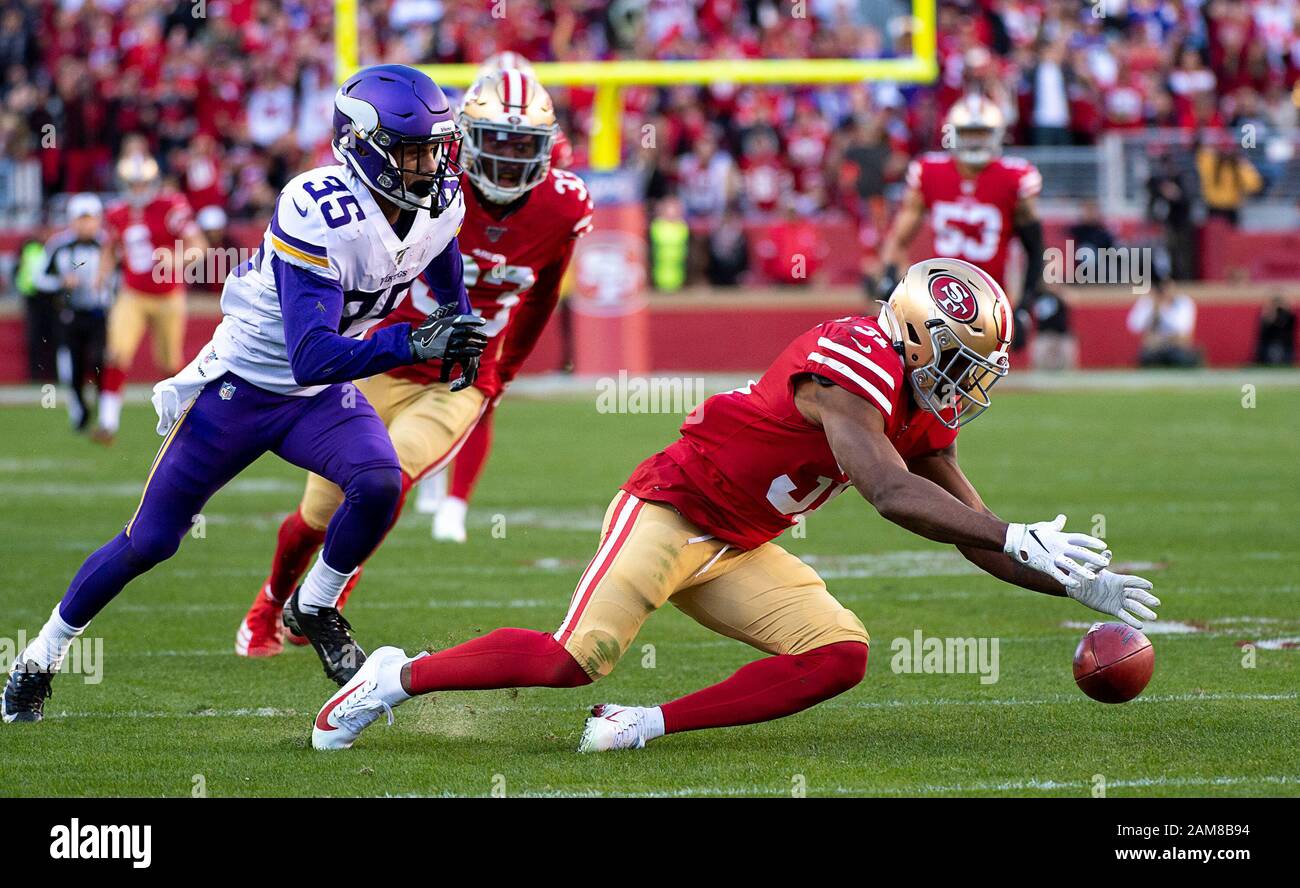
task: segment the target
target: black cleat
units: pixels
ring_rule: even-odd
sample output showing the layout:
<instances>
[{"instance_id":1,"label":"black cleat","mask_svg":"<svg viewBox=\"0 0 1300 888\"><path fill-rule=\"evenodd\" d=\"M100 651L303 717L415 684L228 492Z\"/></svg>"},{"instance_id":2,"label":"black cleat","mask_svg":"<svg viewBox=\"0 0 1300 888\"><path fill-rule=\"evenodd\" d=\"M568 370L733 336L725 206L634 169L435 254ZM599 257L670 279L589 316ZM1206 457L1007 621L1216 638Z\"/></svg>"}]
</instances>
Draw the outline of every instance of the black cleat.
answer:
<instances>
[{"instance_id":1,"label":"black cleat","mask_svg":"<svg viewBox=\"0 0 1300 888\"><path fill-rule=\"evenodd\" d=\"M315 613L308 613L299 608L299 587L290 598L283 610L282 622L290 632L306 637L320 657L326 676L340 686L346 684L366 661L366 653L350 634L351 625L336 608L321 608Z\"/></svg>"},{"instance_id":2,"label":"black cleat","mask_svg":"<svg viewBox=\"0 0 1300 888\"><path fill-rule=\"evenodd\" d=\"M52 695L51 683L53 673L39 669L34 662L16 664L8 678L0 705L0 715L5 723L20 722L38 722L42 720L44 701Z\"/></svg>"}]
</instances>

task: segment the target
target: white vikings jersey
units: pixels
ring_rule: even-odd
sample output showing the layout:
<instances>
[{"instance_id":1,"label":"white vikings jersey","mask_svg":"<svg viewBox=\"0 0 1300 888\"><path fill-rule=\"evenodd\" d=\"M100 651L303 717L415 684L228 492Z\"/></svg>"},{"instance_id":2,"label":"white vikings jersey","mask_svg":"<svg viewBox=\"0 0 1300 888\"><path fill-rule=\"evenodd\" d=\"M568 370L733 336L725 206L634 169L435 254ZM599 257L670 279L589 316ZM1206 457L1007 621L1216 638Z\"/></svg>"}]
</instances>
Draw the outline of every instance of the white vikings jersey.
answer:
<instances>
[{"instance_id":1,"label":"white vikings jersey","mask_svg":"<svg viewBox=\"0 0 1300 888\"><path fill-rule=\"evenodd\" d=\"M438 218L419 211L405 239L400 239L382 213L366 185L344 164L315 168L294 178L282 190L273 216L255 256L226 279L220 303L224 316L213 337L213 345L223 368L264 389L281 394L315 395L326 386L300 386L294 381L286 346L281 305L272 267L273 257L340 285L345 295L339 334L357 340L402 302L412 282L447 246L459 231L465 212L463 197L458 191L454 201Z\"/></svg>"}]
</instances>

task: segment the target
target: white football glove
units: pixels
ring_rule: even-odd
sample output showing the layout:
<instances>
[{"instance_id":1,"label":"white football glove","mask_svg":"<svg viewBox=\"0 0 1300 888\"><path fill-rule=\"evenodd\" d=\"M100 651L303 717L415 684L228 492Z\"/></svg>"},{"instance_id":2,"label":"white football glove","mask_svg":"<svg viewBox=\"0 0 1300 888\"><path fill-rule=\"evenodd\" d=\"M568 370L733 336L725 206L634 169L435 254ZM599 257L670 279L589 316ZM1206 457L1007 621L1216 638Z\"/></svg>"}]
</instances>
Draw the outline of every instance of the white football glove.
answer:
<instances>
[{"instance_id":1,"label":"white football glove","mask_svg":"<svg viewBox=\"0 0 1300 888\"><path fill-rule=\"evenodd\" d=\"M1097 575L1092 568L1105 568L1110 562L1111 554L1102 540L1084 534L1063 532L1067 516L1060 514L1053 522L1041 522L1029 525L1013 523L1009 525L1003 551L1019 562L1056 580L1071 594L1081 586L1082 581L1094 581Z\"/></svg>"},{"instance_id":2,"label":"white football glove","mask_svg":"<svg viewBox=\"0 0 1300 888\"><path fill-rule=\"evenodd\" d=\"M1150 593L1152 583L1138 576L1118 574L1102 569L1093 580L1084 580L1077 589L1066 590L1069 597L1099 612L1117 617L1132 627L1139 630L1143 628L1143 620L1153 621L1158 617L1152 608L1160 606L1160 600Z\"/></svg>"}]
</instances>

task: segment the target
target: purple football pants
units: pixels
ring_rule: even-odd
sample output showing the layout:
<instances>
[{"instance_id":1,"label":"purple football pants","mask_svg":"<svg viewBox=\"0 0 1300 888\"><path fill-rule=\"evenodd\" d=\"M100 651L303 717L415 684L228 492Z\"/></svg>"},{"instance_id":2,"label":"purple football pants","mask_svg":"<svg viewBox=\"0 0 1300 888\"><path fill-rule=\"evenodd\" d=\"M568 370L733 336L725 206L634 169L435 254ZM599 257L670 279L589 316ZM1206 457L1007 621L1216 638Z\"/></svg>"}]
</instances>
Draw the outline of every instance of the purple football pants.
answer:
<instances>
[{"instance_id":1,"label":"purple football pants","mask_svg":"<svg viewBox=\"0 0 1300 888\"><path fill-rule=\"evenodd\" d=\"M369 403L352 384L335 384L313 397L284 396L265 391L230 373L207 385L169 434L153 462L138 509L124 530L85 560L60 604L60 615L70 626L83 627L133 579L173 555L210 497L267 451L336 483L345 492L344 502L329 524L323 549L324 562L339 572L351 572L368 557L381 540L394 514L401 488L400 468L386 429Z\"/></svg>"}]
</instances>

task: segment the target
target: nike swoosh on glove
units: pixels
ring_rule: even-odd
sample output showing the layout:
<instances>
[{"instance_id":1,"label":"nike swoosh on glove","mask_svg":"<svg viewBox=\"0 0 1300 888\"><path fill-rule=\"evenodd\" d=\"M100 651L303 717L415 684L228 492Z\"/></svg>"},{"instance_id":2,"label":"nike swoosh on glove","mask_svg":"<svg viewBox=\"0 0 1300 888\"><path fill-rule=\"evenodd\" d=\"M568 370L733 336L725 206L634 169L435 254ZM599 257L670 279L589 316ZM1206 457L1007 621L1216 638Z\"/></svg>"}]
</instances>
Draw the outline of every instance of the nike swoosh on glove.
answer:
<instances>
[{"instance_id":1,"label":"nike swoosh on glove","mask_svg":"<svg viewBox=\"0 0 1300 888\"><path fill-rule=\"evenodd\" d=\"M1096 580L1095 569L1105 568L1110 562L1111 554L1104 541L1088 535L1063 531L1067 516L1060 514L1054 521L1031 524L1009 524L1003 551L1019 562L1056 580L1069 592L1078 588L1083 580Z\"/></svg>"}]
</instances>

